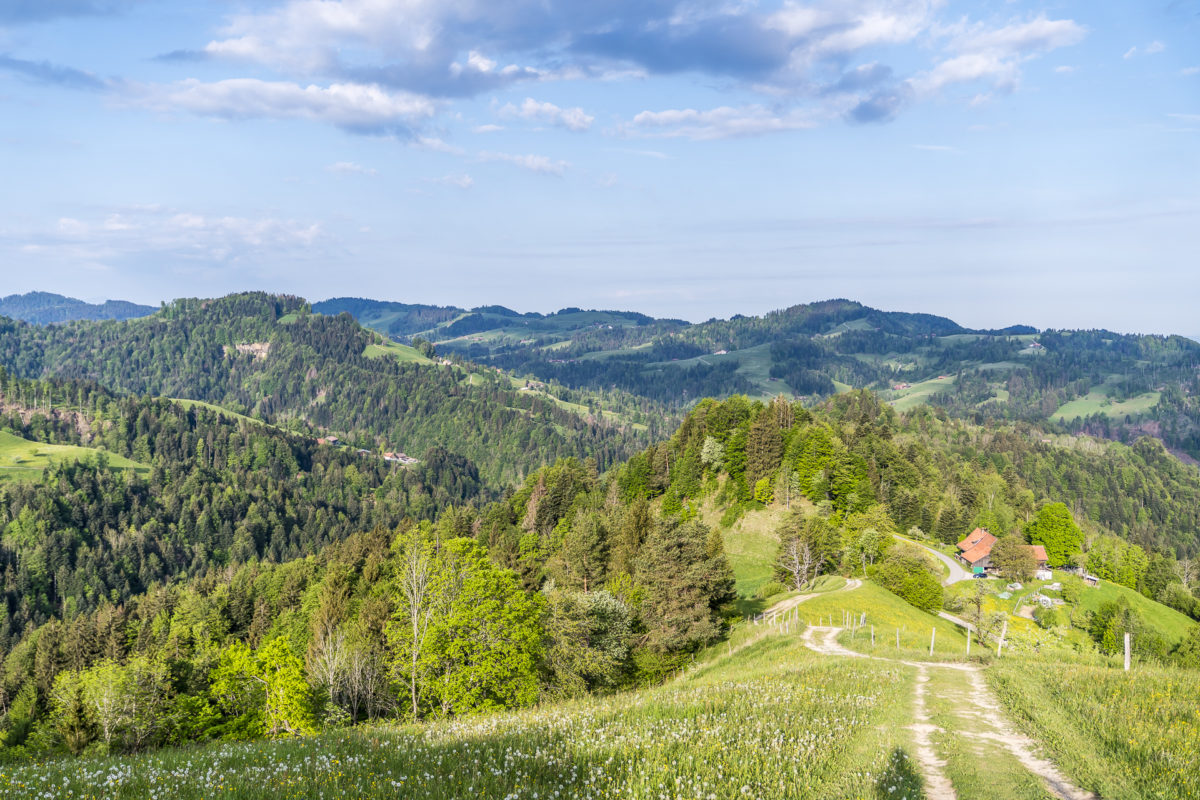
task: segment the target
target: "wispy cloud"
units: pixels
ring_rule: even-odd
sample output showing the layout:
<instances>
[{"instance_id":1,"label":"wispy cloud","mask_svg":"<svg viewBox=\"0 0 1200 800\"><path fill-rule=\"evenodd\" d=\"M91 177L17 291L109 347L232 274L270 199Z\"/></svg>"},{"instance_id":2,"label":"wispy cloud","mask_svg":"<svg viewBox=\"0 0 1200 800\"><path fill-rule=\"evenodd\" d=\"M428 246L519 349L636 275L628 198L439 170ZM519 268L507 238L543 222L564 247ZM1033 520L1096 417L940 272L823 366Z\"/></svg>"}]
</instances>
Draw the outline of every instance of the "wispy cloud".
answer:
<instances>
[{"instance_id":1,"label":"wispy cloud","mask_svg":"<svg viewBox=\"0 0 1200 800\"><path fill-rule=\"evenodd\" d=\"M365 167L354 162L342 161L331 164L325 168L328 171L337 174L350 174L368 176L376 176L378 173L376 169Z\"/></svg>"},{"instance_id":2,"label":"wispy cloud","mask_svg":"<svg viewBox=\"0 0 1200 800\"><path fill-rule=\"evenodd\" d=\"M510 103L498 108L497 113L500 117L509 119L518 118L531 121L539 121L566 128L571 131L579 132L586 131L594 121L594 117L587 114L581 107L563 108L549 102L539 102L531 98L526 98L520 107Z\"/></svg>"},{"instance_id":3,"label":"wispy cloud","mask_svg":"<svg viewBox=\"0 0 1200 800\"><path fill-rule=\"evenodd\" d=\"M351 84L305 85L289 82L272 82L255 79L232 79L210 82L189 79L178 83L162 85L143 85L124 96L127 103L161 111L184 111L203 116L231 119L304 119L325 122L355 133L410 136L415 125L433 115L435 106L429 99L408 93L387 90L377 86Z\"/></svg>"},{"instance_id":4,"label":"wispy cloud","mask_svg":"<svg viewBox=\"0 0 1200 800\"><path fill-rule=\"evenodd\" d=\"M101 90L109 88L109 83L88 72L46 61L37 62L13 58L6 55L0 55L0 71L10 72L35 82L60 86L65 88L87 90Z\"/></svg>"},{"instance_id":5,"label":"wispy cloud","mask_svg":"<svg viewBox=\"0 0 1200 800\"><path fill-rule=\"evenodd\" d=\"M31 255L43 254L89 263L121 260L130 256L151 254L166 255L175 260L220 263L236 263L265 253L293 252L310 248L327 238L320 224L273 217L222 216L160 206L149 205L108 210L91 217L62 217L49 229L18 236L6 236L10 243L19 243L21 252Z\"/></svg>"},{"instance_id":6,"label":"wispy cloud","mask_svg":"<svg viewBox=\"0 0 1200 800\"><path fill-rule=\"evenodd\" d=\"M455 187L464 190L469 189L475 184L473 179L469 174L462 173L458 174L450 174L435 178L426 179L427 182L445 185Z\"/></svg>"},{"instance_id":7,"label":"wispy cloud","mask_svg":"<svg viewBox=\"0 0 1200 800\"><path fill-rule=\"evenodd\" d=\"M779 112L760 105L736 107L725 106L706 110L699 110L690 108L640 112L622 130L626 135L668 138L686 138L696 140L708 140L757 135L815 127L815 121L803 111Z\"/></svg>"},{"instance_id":8,"label":"wispy cloud","mask_svg":"<svg viewBox=\"0 0 1200 800\"><path fill-rule=\"evenodd\" d=\"M514 154L498 152L484 151L478 154L479 161L488 162L502 162L512 164L522 169L537 173L562 176L569 167L569 163L562 160L554 160L546 156L531 154Z\"/></svg>"}]
</instances>

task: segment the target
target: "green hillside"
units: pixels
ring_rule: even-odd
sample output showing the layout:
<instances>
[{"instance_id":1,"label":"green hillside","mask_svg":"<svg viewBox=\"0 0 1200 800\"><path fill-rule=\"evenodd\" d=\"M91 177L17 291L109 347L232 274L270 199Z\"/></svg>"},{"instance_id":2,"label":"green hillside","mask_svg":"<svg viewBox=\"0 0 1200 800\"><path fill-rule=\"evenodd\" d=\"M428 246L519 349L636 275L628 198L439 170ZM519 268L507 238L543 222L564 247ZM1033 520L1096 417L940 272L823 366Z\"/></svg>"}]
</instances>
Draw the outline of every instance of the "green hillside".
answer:
<instances>
[{"instance_id":1,"label":"green hillside","mask_svg":"<svg viewBox=\"0 0 1200 800\"><path fill-rule=\"evenodd\" d=\"M149 467L125 457L91 448L68 445L47 444L28 440L4 431L0 431L0 482L15 480L38 480L52 464L73 461L86 461L96 462L103 460L109 469L120 470L129 469L144 473Z\"/></svg>"},{"instance_id":2,"label":"green hillside","mask_svg":"<svg viewBox=\"0 0 1200 800\"><path fill-rule=\"evenodd\" d=\"M1142 336L1099 331L1038 330L1025 326L976 332L934 315L881 311L844 299L794 306L757 317L740 316L694 324L621 312L568 309L553 314L519 313L504 308L444 309L341 299L316 306L329 312L345 310L383 334L405 340L418 336L435 341L443 351L577 389L599 390L613 387L672 406L686 407L704 396L802 397L811 402L849 388L872 388L902 411L933 403L960 417L1033 422L1128 441L1151 431L1170 447L1200 458L1200 402L1193 383L1200 356L1200 344L1184 337ZM398 323L395 316L419 313L428 314L427 325Z\"/></svg>"}]
</instances>

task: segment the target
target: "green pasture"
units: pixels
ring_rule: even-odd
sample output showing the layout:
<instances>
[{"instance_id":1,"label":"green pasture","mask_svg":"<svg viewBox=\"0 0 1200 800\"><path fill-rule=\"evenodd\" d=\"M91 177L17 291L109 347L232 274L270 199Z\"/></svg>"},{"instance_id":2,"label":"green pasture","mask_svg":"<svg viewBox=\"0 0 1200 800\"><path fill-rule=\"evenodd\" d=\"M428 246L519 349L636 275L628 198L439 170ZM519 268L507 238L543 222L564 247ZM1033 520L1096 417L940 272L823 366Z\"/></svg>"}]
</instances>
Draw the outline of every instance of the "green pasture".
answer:
<instances>
[{"instance_id":1,"label":"green pasture","mask_svg":"<svg viewBox=\"0 0 1200 800\"><path fill-rule=\"evenodd\" d=\"M381 358L385 356L391 356L400 362L424 364L430 364L434 362L414 348L390 340L386 340L381 343L371 343L365 349L363 355L368 358Z\"/></svg>"},{"instance_id":2,"label":"green pasture","mask_svg":"<svg viewBox=\"0 0 1200 800\"><path fill-rule=\"evenodd\" d=\"M896 391L896 398L888 402L897 410L902 412L910 410L927 402L930 397L951 387L955 384L955 377L949 376L944 378L935 378L914 384L908 389Z\"/></svg>"},{"instance_id":3,"label":"green pasture","mask_svg":"<svg viewBox=\"0 0 1200 800\"><path fill-rule=\"evenodd\" d=\"M1147 392L1123 401L1115 401L1100 388L1095 388L1085 396L1071 401L1061 406L1050 418L1055 421L1064 421L1091 416L1095 414L1103 414L1111 418L1119 418L1127 415L1135 416L1149 411L1159 403L1161 396L1160 392Z\"/></svg>"},{"instance_id":4,"label":"green pasture","mask_svg":"<svg viewBox=\"0 0 1200 800\"><path fill-rule=\"evenodd\" d=\"M0 482L12 480L34 480L41 477L44 471L53 464L65 461L95 459L103 451L85 447L47 444L28 440L8 432L0 431ZM131 469L141 472L148 471L149 467L119 455L103 452L108 461L109 467L113 469Z\"/></svg>"}]
</instances>

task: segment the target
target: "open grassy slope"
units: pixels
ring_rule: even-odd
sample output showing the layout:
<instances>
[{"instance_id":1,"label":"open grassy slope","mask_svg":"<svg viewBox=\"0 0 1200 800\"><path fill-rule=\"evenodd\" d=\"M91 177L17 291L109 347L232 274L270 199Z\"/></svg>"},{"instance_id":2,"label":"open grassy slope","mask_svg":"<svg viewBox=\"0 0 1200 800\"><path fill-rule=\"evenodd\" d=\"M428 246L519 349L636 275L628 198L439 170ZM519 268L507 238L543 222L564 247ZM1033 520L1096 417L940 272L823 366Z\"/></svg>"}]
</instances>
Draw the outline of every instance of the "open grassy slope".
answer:
<instances>
[{"instance_id":1,"label":"open grassy slope","mask_svg":"<svg viewBox=\"0 0 1200 800\"><path fill-rule=\"evenodd\" d=\"M46 468L55 463L74 460L95 459L101 455L101 451L93 448L47 444L28 440L7 432L0 431L0 482L11 480L33 480L41 477ZM133 469L139 471L148 471L147 466L115 454L104 452L103 455L112 469Z\"/></svg>"},{"instance_id":2,"label":"open grassy slope","mask_svg":"<svg viewBox=\"0 0 1200 800\"><path fill-rule=\"evenodd\" d=\"M425 364L432 364L432 361L414 348L387 340L367 345L363 354L368 358L380 358L386 356L390 356L401 362L407 362Z\"/></svg>"},{"instance_id":3,"label":"open grassy slope","mask_svg":"<svg viewBox=\"0 0 1200 800\"><path fill-rule=\"evenodd\" d=\"M804 648L798 637L771 634L658 688L522 711L404 727L365 726L300 740L216 745L118 759L90 758L0 769L0 795L13 800L36 797L175 798L182 800L317 798L412 798L416 800L550 798L877 798L916 800L921 782L906 753L912 672L901 666L882 662L825 658Z\"/></svg>"},{"instance_id":4,"label":"open grassy slope","mask_svg":"<svg viewBox=\"0 0 1200 800\"><path fill-rule=\"evenodd\" d=\"M1049 660L1017 659L999 662L988 671L988 680L1005 708L1024 730L1040 738L1051 756L1084 786L1111 800L1183 800L1200 797L1200 704L1200 671L1139 667L1129 673L1107 666L1075 665Z\"/></svg>"},{"instance_id":5,"label":"open grassy slope","mask_svg":"<svg viewBox=\"0 0 1200 800\"><path fill-rule=\"evenodd\" d=\"M1120 418L1142 414L1152 409L1160 402L1161 392L1146 392L1122 401L1113 400L1102 390L1094 389L1085 396L1063 404L1049 418L1054 421L1067 421L1080 417L1087 417L1096 414L1103 414L1111 418Z\"/></svg>"}]
</instances>

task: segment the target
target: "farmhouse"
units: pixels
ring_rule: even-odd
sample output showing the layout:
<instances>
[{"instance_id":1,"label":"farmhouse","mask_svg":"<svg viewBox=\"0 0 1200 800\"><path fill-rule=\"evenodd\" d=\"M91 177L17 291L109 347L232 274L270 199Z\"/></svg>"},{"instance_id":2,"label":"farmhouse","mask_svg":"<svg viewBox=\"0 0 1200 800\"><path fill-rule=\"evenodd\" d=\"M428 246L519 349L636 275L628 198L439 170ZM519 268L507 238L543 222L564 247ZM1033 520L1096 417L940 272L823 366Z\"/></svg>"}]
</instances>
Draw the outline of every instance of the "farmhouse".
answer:
<instances>
[{"instance_id":1,"label":"farmhouse","mask_svg":"<svg viewBox=\"0 0 1200 800\"><path fill-rule=\"evenodd\" d=\"M960 559L973 569L979 568L986 572L991 569L990 559L992 548L998 539L985 529L977 528L957 545ZM1045 568L1048 558L1043 546L1039 545L1026 546L1033 555L1039 569Z\"/></svg>"}]
</instances>

